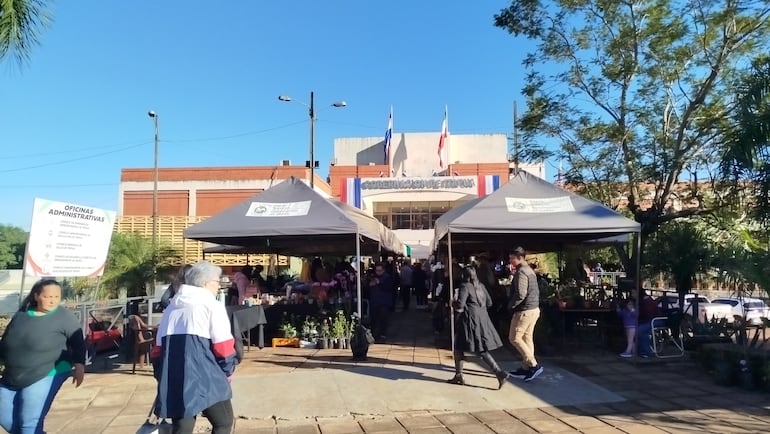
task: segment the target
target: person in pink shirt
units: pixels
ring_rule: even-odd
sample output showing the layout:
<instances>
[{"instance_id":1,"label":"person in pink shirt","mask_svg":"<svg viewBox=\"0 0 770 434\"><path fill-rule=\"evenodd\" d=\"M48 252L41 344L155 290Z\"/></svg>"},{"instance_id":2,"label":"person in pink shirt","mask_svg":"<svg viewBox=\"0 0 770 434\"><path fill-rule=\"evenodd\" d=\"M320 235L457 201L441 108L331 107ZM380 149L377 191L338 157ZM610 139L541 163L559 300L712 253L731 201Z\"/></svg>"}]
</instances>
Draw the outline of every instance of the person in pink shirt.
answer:
<instances>
[{"instance_id":1,"label":"person in pink shirt","mask_svg":"<svg viewBox=\"0 0 770 434\"><path fill-rule=\"evenodd\" d=\"M238 298L238 305L243 304L243 301L257 293L256 289L251 285L252 267L248 265L246 265L239 271L235 273L233 280L238 290L239 297Z\"/></svg>"}]
</instances>

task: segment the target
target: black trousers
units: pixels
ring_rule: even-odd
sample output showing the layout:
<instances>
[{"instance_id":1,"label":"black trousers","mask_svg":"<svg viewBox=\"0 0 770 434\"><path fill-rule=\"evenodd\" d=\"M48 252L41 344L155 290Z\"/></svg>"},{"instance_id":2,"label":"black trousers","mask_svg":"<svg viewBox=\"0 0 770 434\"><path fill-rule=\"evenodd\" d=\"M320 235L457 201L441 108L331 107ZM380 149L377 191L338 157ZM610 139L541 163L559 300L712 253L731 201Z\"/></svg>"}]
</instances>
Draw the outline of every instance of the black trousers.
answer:
<instances>
[{"instance_id":1,"label":"black trousers","mask_svg":"<svg viewBox=\"0 0 770 434\"><path fill-rule=\"evenodd\" d=\"M410 305L412 294L412 286L404 285L402 285L400 289L400 294L402 301L404 311L408 310L408 309Z\"/></svg>"},{"instance_id":2,"label":"black trousers","mask_svg":"<svg viewBox=\"0 0 770 434\"><path fill-rule=\"evenodd\" d=\"M418 306L425 306L429 303L427 298L428 292L427 288L423 287L415 287L414 291L415 293L416 298L416 302Z\"/></svg>"},{"instance_id":3,"label":"black trousers","mask_svg":"<svg viewBox=\"0 0 770 434\"><path fill-rule=\"evenodd\" d=\"M231 434L233 429L234 421L234 415L231 400L225 400L215 404L203 411L203 415L208 419L212 426L212 434ZM192 434L195 426L196 417L181 419L172 419L172 434Z\"/></svg>"},{"instance_id":4,"label":"black trousers","mask_svg":"<svg viewBox=\"0 0 770 434\"><path fill-rule=\"evenodd\" d=\"M384 305L372 305L370 313L371 317L371 325L372 333L375 339L380 339L382 336L386 336L388 326L391 307Z\"/></svg>"}]
</instances>

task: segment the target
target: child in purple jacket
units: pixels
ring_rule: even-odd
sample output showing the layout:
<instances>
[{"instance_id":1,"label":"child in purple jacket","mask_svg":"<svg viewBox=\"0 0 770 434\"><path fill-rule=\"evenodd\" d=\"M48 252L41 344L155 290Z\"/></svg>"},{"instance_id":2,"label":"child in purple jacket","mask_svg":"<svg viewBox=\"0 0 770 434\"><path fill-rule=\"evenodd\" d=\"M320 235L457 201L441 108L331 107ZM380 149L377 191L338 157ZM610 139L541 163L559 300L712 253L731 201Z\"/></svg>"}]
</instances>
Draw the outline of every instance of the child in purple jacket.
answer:
<instances>
[{"instance_id":1,"label":"child in purple jacket","mask_svg":"<svg viewBox=\"0 0 770 434\"><path fill-rule=\"evenodd\" d=\"M635 339L638 322L638 312L635 306L635 300L629 297L624 308L618 308L618 314L621 316L627 341L627 346L625 351L619 355L620 357L627 358L633 357L635 352Z\"/></svg>"}]
</instances>

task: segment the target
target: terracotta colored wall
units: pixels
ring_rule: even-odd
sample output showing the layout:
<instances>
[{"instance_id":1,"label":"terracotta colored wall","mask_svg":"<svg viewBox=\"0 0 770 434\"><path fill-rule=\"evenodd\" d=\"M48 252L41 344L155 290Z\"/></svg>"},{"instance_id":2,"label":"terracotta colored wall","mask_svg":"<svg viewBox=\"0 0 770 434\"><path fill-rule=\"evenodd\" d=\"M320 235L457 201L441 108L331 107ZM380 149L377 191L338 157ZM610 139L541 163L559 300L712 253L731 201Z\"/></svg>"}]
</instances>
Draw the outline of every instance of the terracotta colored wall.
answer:
<instances>
[{"instance_id":1,"label":"terracotta colored wall","mask_svg":"<svg viewBox=\"0 0 770 434\"><path fill-rule=\"evenodd\" d=\"M293 176L303 179L307 179L309 175L309 169L302 166L269 166L265 167L210 167L188 168L159 168L159 181L189 181L198 180L202 181L215 180L224 180L283 179ZM121 172L121 181L147 182L153 180L153 168L123 168Z\"/></svg>"},{"instance_id":2,"label":"terracotta colored wall","mask_svg":"<svg viewBox=\"0 0 770 434\"><path fill-rule=\"evenodd\" d=\"M458 176L474 176L499 175L501 184L507 183L509 178L509 166L507 162L505 163L462 163L449 165L448 170L449 173L457 173Z\"/></svg>"},{"instance_id":3,"label":"terracotta colored wall","mask_svg":"<svg viewBox=\"0 0 770 434\"><path fill-rule=\"evenodd\" d=\"M158 192L158 216L184 216L188 215L189 192L185 190L167 190ZM123 203L123 215L139 215L152 216L153 192L151 191L130 191L124 192Z\"/></svg>"},{"instance_id":4,"label":"terracotta colored wall","mask_svg":"<svg viewBox=\"0 0 770 434\"><path fill-rule=\"evenodd\" d=\"M239 190L229 189L231 190L197 190L196 197L196 206L195 215L200 216L211 216L239 203L256 194L262 191L261 189Z\"/></svg>"}]
</instances>

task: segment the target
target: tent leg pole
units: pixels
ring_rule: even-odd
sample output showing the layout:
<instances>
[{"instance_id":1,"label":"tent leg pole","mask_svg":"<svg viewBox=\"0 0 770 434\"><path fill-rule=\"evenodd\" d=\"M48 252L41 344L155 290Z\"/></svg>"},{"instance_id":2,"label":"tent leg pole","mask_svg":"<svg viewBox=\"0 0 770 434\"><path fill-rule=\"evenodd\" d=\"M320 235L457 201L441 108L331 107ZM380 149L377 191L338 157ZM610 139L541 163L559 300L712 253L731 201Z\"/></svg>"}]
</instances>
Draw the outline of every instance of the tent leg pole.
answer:
<instances>
[{"instance_id":1,"label":"tent leg pole","mask_svg":"<svg viewBox=\"0 0 770 434\"><path fill-rule=\"evenodd\" d=\"M360 235L358 231L356 231L356 262L357 260L356 268L358 275L356 279L356 287L357 309L359 320L363 320L362 313L362 289L361 284L362 274L362 270L360 270L360 257L361 253L360 248Z\"/></svg>"},{"instance_id":2,"label":"tent leg pole","mask_svg":"<svg viewBox=\"0 0 770 434\"><path fill-rule=\"evenodd\" d=\"M448 262L447 266L449 271L449 279L448 286L445 290L449 291L450 318L451 347L453 360L455 356L455 320L453 303L454 299L453 278L453 260L452 243L451 230L448 234Z\"/></svg>"},{"instance_id":3,"label":"tent leg pole","mask_svg":"<svg viewBox=\"0 0 770 434\"><path fill-rule=\"evenodd\" d=\"M643 293L641 281L641 231L636 236L636 260L635 269L636 267L635 280L636 295L637 305L641 301L642 293ZM639 336L637 332L634 337L634 344L637 354L639 351Z\"/></svg>"}]
</instances>

